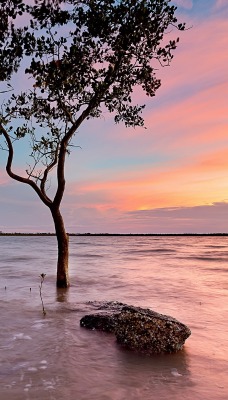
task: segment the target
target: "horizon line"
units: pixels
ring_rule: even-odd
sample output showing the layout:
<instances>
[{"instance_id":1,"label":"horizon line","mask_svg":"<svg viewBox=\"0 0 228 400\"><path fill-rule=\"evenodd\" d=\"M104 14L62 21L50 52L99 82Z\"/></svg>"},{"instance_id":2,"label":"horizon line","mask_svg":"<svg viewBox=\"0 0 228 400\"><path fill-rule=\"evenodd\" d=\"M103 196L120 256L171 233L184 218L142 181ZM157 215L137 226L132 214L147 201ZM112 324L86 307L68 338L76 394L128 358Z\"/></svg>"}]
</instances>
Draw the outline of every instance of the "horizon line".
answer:
<instances>
[{"instance_id":1,"label":"horizon line","mask_svg":"<svg viewBox=\"0 0 228 400\"><path fill-rule=\"evenodd\" d=\"M205 233L89 233L91 232L85 233L67 233L68 236L228 236L228 233L223 232ZM51 232L38 232L34 233L30 232L4 232L0 231L0 236L56 236L56 234Z\"/></svg>"}]
</instances>

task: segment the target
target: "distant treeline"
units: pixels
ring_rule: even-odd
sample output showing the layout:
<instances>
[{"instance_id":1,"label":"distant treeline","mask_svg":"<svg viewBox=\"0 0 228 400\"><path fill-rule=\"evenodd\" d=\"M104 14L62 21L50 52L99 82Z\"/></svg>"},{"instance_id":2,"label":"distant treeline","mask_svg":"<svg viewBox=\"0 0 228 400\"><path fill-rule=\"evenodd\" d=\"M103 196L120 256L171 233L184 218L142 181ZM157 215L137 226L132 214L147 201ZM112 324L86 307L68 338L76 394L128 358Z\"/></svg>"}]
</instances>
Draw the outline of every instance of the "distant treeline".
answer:
<instances>
[{"instance_id":1,"label":"distant treeline","mask_svg":"<svg viewBox=\"0 0 228 400\"><path fill-rule=\"evenodd\" d=\"M183 234L177 233L144 233L146 234L138 233L68 233L69 236L128 236L147 237L168 236L199 236L228 236L228 233L181 233ZM19 233L21 232L8 233L0 232L0 236L55 236L55 233Z\"/></svg>"}]
</instances>

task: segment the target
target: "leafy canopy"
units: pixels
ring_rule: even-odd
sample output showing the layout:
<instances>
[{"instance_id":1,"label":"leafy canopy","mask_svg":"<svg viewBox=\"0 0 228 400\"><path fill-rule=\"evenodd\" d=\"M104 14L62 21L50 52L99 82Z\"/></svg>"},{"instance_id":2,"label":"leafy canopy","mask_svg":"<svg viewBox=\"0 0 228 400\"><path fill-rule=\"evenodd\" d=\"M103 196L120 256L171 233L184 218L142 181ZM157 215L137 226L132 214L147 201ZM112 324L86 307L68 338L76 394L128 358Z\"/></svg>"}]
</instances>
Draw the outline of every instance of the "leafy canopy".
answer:
<instances>
[{"instance_id":1,"label":"leafy canopy","mask_svg":"<svg viewBox=\"0 0 228 400\"><path fill-rule=\"evenodd\" d=\"M72 137L84 120L99 117L105 108L113 114L115 122L124 122L126 126L140 126L144 124L142 113L144 105L132 104L132 95L135 87L142 87L147 96L154 96L161 83L156 74L158 66L169 65L179 39L169 40L166 35L174 27L180 30L185 30L185 24L178 23L176 16L176 7L170 4L170 0L37 0L33 1L9 0L2 0L0 6L0 69L1 93L6 92L0 112L0 132L11 141L30 135L33 163L27 171L28 179L40 184L43 194L48 173L55 165L64 164L63 154L68 151ZM28 90L18 93L15 83L15 74L20 79L28 78Z\"/></svg>"}]
</instances>

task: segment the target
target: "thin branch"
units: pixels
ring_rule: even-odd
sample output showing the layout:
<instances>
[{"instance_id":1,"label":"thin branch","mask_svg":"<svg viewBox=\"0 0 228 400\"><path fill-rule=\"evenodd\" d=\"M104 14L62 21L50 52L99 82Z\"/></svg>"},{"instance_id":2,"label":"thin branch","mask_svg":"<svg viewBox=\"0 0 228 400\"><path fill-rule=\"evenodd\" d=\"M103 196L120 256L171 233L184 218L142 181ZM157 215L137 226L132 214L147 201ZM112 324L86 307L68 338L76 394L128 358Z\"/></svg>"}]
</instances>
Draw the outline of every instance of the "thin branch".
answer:
<instances>
[{"instance_id":1,"label":"thin branch","mask_svg":"<svg viewBox=\"0 0 228 400\"><path fill-rule=\"evenodd\" d=\"M6 170L8 174L11 178L15 180L26 184L32 187L38 195L45 205L46 205L50 208L52 201L45 195L42 192L35 182L28 178L25 178L21 176L14 173L13 173L12 169L12 165L14 153L14 151L12 143L10 137L4 127L0 123L0 133L2 133L6 141L8 148L9 154L8 152L8 157L7 161Z\"/></svg>"},{"instance_id":2,"label":"thin branch","mask_svg":"<svg viewBox=\"0 0 228 400\"><path fill-rule=\"evenodd\" d=\"M29 164L27 164L29 169L26 169L26 172L28 176L28 178L29 178L33 177L32 178L36 179L36 181L40 180L41 172L36 171L38 172L36 174L34 173L35 169L39 162L38 160L35 160L34 165L32 166Z\"/></svg>"},{"instance_id":3,"label":"thin branch","mask_svg":"<svg viewBox=\"0 0 228 400\"><path fill-rule=\"evenodd\" d=\"M47 179L49 172L53 169L55 165L57 165L58 160L59 146L58 144L57 147L55 151L55 156L53 162L48 165L45 170L43 174L43 178L41 179L40 188L41 191L44 196L46 196L45 185L47 181Z\"/></svg>"},{"instance_id":4,"label":"thin branch","mask_svg":"<svg viewBox=\"0 0 228 400\"><path fill-rule=\"evenodd\" d=\"M14 89L12 87L12 89L1 91L0 90L0 94L7 93L13 91Z\"/></svg>"},{"instance_id":5,"label":"thin branch","mask_svg":"<svg viewBox=\"0 0 228 400\"><path fill-rule=\"evenodd\" d=\"M61 109L63 110L65 114L68 119L72 124L72 126L75 122L69 110L65 104L64 105L61 99L59 95L59 97L58 100L57 100Z\"/></svg>"}]
</instances>

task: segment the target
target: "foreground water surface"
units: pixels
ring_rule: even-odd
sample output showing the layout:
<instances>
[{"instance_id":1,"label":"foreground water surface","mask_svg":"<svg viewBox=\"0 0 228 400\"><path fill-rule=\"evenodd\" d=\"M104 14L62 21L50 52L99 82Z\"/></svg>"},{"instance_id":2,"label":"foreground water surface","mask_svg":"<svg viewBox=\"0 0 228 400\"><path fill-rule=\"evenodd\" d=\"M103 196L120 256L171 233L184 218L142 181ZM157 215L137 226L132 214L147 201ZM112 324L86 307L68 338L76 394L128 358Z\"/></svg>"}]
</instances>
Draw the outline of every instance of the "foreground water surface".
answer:
<instances>
[{"instance_id":1,"label":"foreground water surface","mask_svg":"<svg viewBox=\"0 0 228 400\"><path fill-rule=\"evenodd\" d=\"M73 400L183 400L227 400L228 396L228 331L228 279L228 237L70 237L70 268L71 286L68 291L57 291L55 287L56 259L56 237L1 237L0 239L0 295L1 317L0 340L0 400L58 400L62 399ZM176 354L147 357L137 355L118 346L112 335L83 329L79 325L80 318L91 310L89 301L116 300L126 303L150 308L158 312L173 316L189 326L192 332L182 351ZM39 291L40 273L46 273L42 291L44 304L47 314L43 316Z\"/></svg>"}]
</instances>

